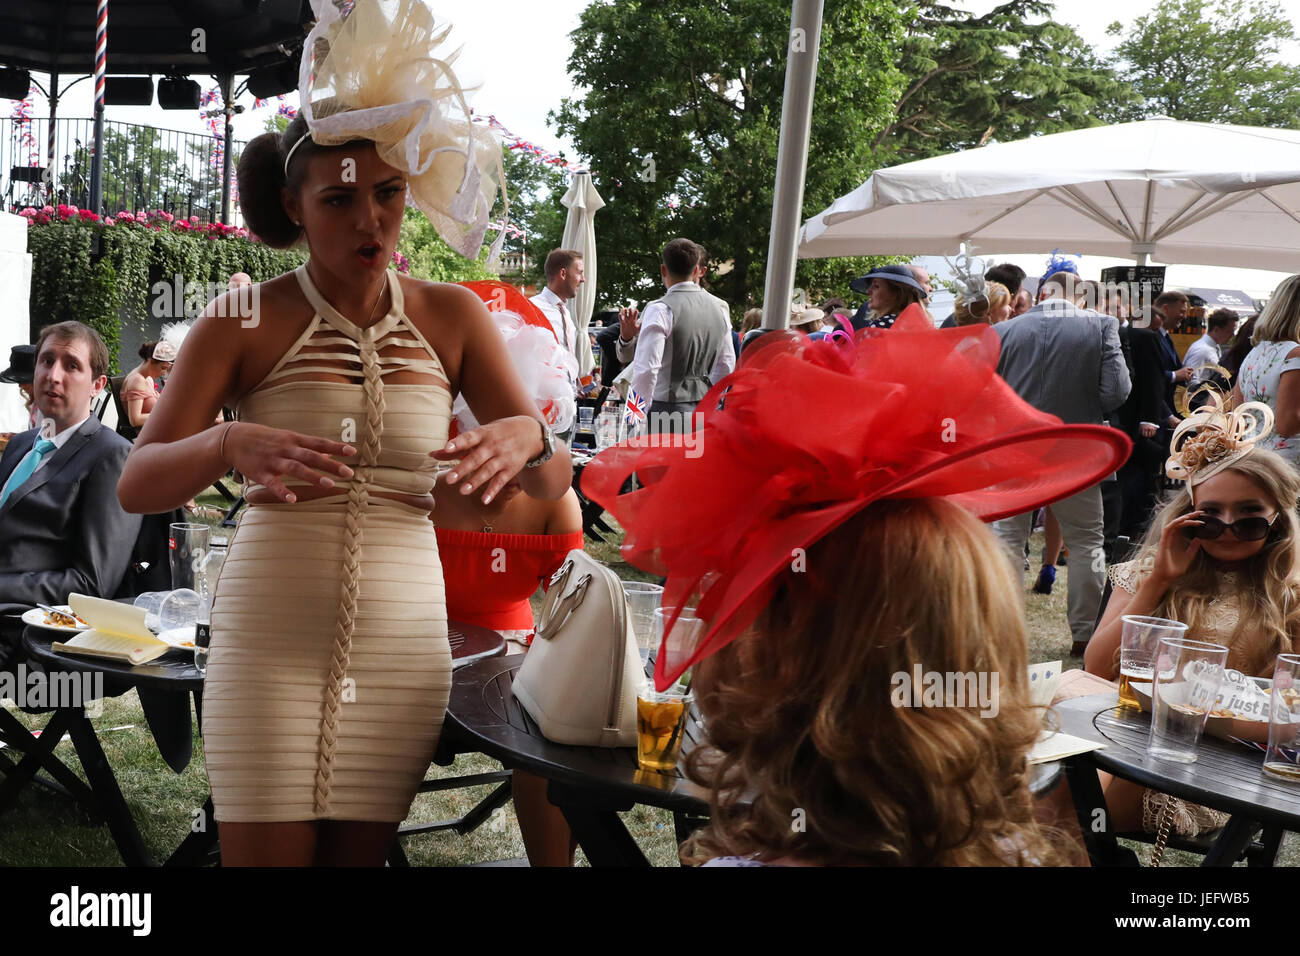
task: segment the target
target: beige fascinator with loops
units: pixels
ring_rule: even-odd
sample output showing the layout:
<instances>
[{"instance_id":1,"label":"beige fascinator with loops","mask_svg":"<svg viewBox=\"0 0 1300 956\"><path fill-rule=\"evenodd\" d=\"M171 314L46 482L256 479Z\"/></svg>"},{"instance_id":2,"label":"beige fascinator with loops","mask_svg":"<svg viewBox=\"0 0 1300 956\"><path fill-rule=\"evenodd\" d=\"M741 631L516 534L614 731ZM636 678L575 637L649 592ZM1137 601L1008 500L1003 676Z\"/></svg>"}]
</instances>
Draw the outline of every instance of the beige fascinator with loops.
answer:
<instances>
[{"instance_id":1,"label":"beige fascinator with loops","mask_svg":"<svg viewBox=\"0 0 1300 956\"><path fill-rule=\"evenodd\" d=\"M1229 411L1224 411L1224 396L1207 386L1204 390L1211 400L1180 423L1173 434L1170 454L1165 469L1167 476L1194 486L1218 473L1243 457L1262 439L1272 431L1275 414L1268 405L1257 402L1244 403Z\"/></svg>"},{"instance_id":2,"label":"beige fascinator with loops","mask_svg":"<svg viewBox=\"0 0 1300 956\"><path fill-rule=\"evenodd\" d=\"M504 182L500 143L487 128L476 126L452 66L458 52L446 48L451 25L439 22L422 0L364 0L336 5L335 0L311 0L317 21L305 42L299 76L300 108L313 142L321 146L339 145L358 139L372 140L381 159L406 173L411 201L425 214L445 241L463 257L478 257L494 197Z\"/></svg>"}]
</instances>

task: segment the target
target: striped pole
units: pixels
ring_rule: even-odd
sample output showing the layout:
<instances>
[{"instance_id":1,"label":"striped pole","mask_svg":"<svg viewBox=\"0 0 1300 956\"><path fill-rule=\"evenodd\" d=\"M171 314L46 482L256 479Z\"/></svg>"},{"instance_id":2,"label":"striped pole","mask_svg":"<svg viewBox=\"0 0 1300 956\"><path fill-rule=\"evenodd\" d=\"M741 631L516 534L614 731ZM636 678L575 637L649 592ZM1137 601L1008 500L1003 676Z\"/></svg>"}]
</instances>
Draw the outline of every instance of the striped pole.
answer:
<instances>
[{"instance_id":1,"label":"striped pole","mask_svg":"<svg viewBox=\"0 0 1300 956\"><path fill-rule=\"evenodd\" d=\"M94 137L92 159L89 208L96 213L102 213L102 174L104 133L103 129L105 98L107 43L108 9L109 0L98 0L97 9L95 57L95 78Z\"/></svg>"},{"instance_id":2,"label":"striped pole","mask_svg":"<svg viewBox=\"0 0 1300 956\"><path fill-rule=\"evenodd\" d=\"M50 76L48 133L47 138L47 170L45 178L49 195L48 202L54 205L56 193L56 125L59 97L59 74L51 71Z\"/></svg>"}]
</instances>

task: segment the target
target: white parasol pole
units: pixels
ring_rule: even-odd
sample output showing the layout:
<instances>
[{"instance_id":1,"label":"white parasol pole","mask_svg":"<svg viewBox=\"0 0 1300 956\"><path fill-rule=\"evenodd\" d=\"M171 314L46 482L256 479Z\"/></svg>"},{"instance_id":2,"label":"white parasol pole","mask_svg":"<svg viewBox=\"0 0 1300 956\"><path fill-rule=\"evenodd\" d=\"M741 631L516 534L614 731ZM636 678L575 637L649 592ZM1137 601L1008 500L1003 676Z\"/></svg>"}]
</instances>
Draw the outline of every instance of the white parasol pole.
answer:
<instances>
[{"instance_id":1,"label":"white parasol pole","mask_svg":"<svg viewBox=\"0 0 1300 956\"><path fill-rule=\"evenodd\" d=\"M824 0L794 0L788 49L786 73L763 306L763 329L788 328L789 306L793 290L799 232L802 221L802 208Z\"/></svg>"}]
</instances>

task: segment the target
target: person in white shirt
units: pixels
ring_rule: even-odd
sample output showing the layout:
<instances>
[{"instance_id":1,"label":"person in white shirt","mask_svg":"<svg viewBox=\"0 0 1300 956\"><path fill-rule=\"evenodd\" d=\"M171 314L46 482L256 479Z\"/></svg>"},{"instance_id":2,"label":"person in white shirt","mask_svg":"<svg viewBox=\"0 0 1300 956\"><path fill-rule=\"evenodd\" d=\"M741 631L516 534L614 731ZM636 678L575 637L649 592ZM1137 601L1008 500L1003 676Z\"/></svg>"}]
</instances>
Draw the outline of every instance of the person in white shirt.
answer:
<instances>
[{"instance_id":1,"label":"person in white shirt","mask_svg":"<svg viewBox=\"0 0 1300 956\"><path fill-rule=\"evenodd\" d=\"M576 357L577 328L572 315L572 301L585 280L582 256L574 250L556 249L549 253L545 262L546 288L529 300L539 308L550 322L559 344Z\"/></svg>"},{"instance_id":2,"label":"person in white shirt","mask_svg":"<svg viewBox=\"0 0 1300 956\"><path fill-rule=\"evenodd\" d=\"M648 305L639 323L629 388L650 404L650 430L657 432L690 431L690 417L706 391L736 368L728 305L699 287L700 247L689 239L680 238L670 241L662 251L661 277L667 291L663 297ZM625 311L619 316L626 336L628 322L636 323L635 309ZM631 344L621 337L618 351L623 352Z\"/></svg>"},{"instance_id":3,"label":"person in white shirt","mask_svg":"<svg viewBox=\"0 0 1300 956\"><path fill-rule=\"evenodd\" d=\"M1193 369L1193 374L1189 388L1206 381L1213 373L1203 366L1220 364L1222 349L1233 336L1238 319L1237 314L1231 310L1219 309L1210 314L1207 320L1206 333L1188 348L1182 364L1184 368Z\"/></svg>"}]
</instances>

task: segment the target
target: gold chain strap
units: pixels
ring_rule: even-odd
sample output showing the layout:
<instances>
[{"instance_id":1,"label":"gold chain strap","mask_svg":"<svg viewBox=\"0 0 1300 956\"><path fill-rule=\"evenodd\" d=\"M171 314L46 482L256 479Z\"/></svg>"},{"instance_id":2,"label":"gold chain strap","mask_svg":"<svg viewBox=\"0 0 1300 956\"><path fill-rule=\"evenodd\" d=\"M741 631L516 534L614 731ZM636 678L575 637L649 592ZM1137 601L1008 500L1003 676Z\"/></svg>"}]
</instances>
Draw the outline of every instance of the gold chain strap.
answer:
<instances>
[{"instance_id":1,"label":"gold chain strap","mask_svg":"<svg viewBox=\"0 0 1300 956\"><path fill-rule=\"evenodd\" d=\"M1154 844L1150 864L1151 868L1158 868L1161 864L1173 824L1173 810L1174 798L1167 795L1157 821L1157 837Z\"/></svg>"}]
</instances>

